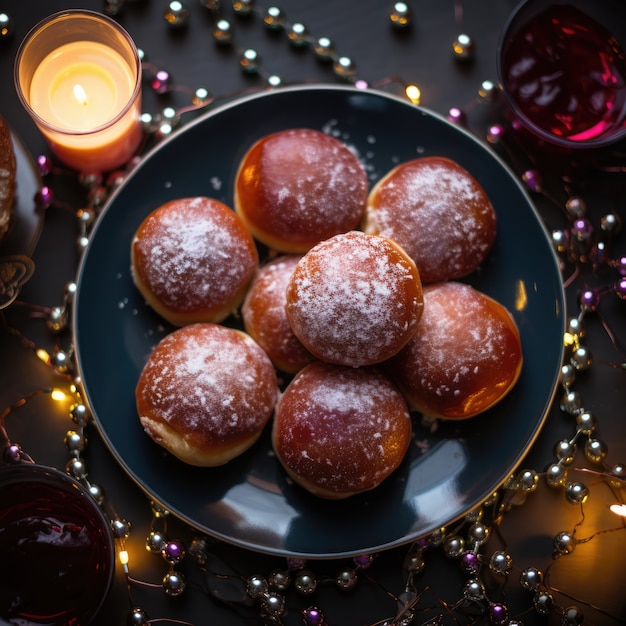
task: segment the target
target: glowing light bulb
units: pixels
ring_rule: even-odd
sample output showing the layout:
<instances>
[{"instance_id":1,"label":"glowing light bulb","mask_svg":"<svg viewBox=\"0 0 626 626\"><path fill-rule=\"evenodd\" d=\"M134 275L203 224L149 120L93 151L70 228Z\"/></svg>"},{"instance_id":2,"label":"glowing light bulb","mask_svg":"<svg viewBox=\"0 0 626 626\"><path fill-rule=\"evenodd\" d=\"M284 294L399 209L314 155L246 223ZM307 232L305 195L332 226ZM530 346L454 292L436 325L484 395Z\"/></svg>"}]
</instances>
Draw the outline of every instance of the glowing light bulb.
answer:
<instances>
[{"instance_id":1,"label":"glowing light bulb","mask_svg":"<svg viewBox=\"0 0 626 626\"><path fill-rule=\"evenodd\" d=\"M54 401L61 402L66 400L67 399L67 395L63 390L56 388L54 388L51 392L51 397Z\"/></svg>"},{"instance_id":2,"label":"glowing light bulb","mask_svg":"<svg viewBox=\"0 0 626 626\"><path fill-rule=\"evenodd\" d=\"M610 506L610 511L618 515L626 517L626 504L615 504Z\"/></svg>"},{"instance_id":3,"label":"glowing light bulb","mask_svg":"<svg viewBox=\"0 0 626 626\"><path fill-rule=\"evenodd\" d=\"M421 96L421 91L417 85L411 84L406 86L405 90L406 96L410 99L412 103L417 105L420 104Z\"/></svg>"}]
</instances>

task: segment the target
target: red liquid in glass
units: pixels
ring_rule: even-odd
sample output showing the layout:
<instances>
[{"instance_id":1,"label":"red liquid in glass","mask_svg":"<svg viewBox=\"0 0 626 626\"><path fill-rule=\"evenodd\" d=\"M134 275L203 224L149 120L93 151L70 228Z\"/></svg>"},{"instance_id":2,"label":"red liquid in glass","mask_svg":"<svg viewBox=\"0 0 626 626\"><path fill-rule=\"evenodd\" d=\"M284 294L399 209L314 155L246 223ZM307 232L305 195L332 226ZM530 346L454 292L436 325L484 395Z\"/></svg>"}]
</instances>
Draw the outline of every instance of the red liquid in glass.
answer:
<instances>
[{"instance_id":1,"label":"red liquid in glass","mask_svg":"<svg viewBox=\"0 0 626 626\"><path fill-rule=\"evenodd\" d=\"M571 5L556 5L539 14L521 28L506 42L502 59L503 80L505 87L523 115L536 126L557 137L582 142L597 138L610 131L623 122L626 106L626 61L624 52L614 37L599 23Z\"/></svg>"},{"instance_id":2,"label":"red liquid in glass","mask_svg":"<svg viewBox=\"0 0 626 626\"><path fill-rule=\"evenodd\" d=\"M0 573L0 618L17 620L19 624L51 624L68 626L83 625L102 601L102 596L106 593L111 565L111 553L102 525L81 499L80 495L69 488L58 488L35 482L21 482L0 488L0 551L3 563Z\"/></svg>"}]
</instances>

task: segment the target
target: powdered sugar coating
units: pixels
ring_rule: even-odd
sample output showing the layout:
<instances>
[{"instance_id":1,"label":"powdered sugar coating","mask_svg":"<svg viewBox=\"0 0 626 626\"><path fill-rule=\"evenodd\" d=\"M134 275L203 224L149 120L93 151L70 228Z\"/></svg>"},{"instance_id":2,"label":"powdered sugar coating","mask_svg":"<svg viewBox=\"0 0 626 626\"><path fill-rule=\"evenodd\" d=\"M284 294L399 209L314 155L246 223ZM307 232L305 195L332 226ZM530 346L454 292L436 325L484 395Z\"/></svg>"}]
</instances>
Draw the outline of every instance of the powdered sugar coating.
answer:
<instances>
[{"instance_id":1,"label":"powdered sugar coating","mask_svg":"<svg viewBox=\"0 0 626 626\"><path fill-rule=\"evenodd\" d=\"M369 365L380 362L396 353L415 334L422 311L422 291L418 272L411 260L391 241L356 231L336 236L320 243L307 253L297 265L287 289L287 315L294 332L307 349L320 359L332 363L354 366Z\"/></svg>"},{"instance_id":2,"label":"powdered sugar coating","mask_svg":"<svg viewBox=\"0 0 626 626\"><path fill-rule=\"evenodd\" d=\"M235 186L235 209L243 218L257 239L278 251L289 252L304 252L321 240L358 227L364 213L368 190L367 175L357 156L342 141L317 130L298 128L278 132L264 137L252 146L241 162Z\"/></svg>"},{"instance_id":3,"label":"powdered sugar coating","mask_svg":"<svg viewBox=\"0 0 626 626\"><path fill-rule=\"evenodd\" d=\"M156 346L145 364L136 387L137 412L142 421L164 423L191 446L207 452L214 448L233 445L259 434L271 416L279 393L275 371L267 355L250 337L239 331L217 324L193 324L167 334ZM168 444L156 437L151 428L148 433L162 445Z\"/></svg>"},{"instance_id":4,"label":"powdered sugar coating","mask_svg":"<svg viewBox=\"0 0 626 626\"><path fill-rule=\"evenodd\" d=\"M387 377L375 368L351 368L315 362L308 365L298 373L284 392L277 406L273 429L273 445L278 458L290 474L297 480L301 480L314 493L328 497L344 497L376 487L398 467L407 451L411 434L411 421L405 400Z\"/></svg>"},{"instance_id":5,"label":"powdered sugar coating","mask_svg":"<svg viewBox=\"0 0 626 626\"><path fill-rule=\"evenodd\" d=\"M452 281L424 287L424 312L416 335L399 354L392 358L388 365L391 377L400 385L413 407L429 415L456 418L470 417L488 408L504 396L517 380L522 364L522 356L519 332L510 314L502 305L466 284Z\"/></svg>"},{"instance_id":6,"label":"powdered sugar coating","mask_svg":"<svg viewBox=\"0 0 626 626\"><path fill-rule=\"evenodd\" d=\"M277 368L288 373L295 373L314 359L294 334L286 314L286 288L295 268L301 257L297 255L284 255L270 261L260 268L249 289L241 309L241 313L245 329L266 352Z\"/></svg>"},{"instance_id":7,"label":"powdered sugar coating","mask_svg":"<svg viewBox=\"0 0 626 626\"><path fill-rule=\"evenodd\" d=\"M148 215L138 229L133 239L132 246L134 276L162 306L177 313L190 314L197 312L208 315L215 311L219 311L245 289L258 265L258 255L253 239L237 215L228 207L216 199L196 197L179 199L166 203ZM221 319L209 319L206 321L221 321ZM239 305L241 298L233 305Z\"/></svg>"},{"instance_id":8,"label":"powdered sugar coating","mask_svg":"<svg viewBox=\"0 0 626 626\"><path fill-rule=\"evenodd\" d=\"M459 278L470 273L482 262L492 247L496 231L496 218L494 209L480 184L465 170L452 160L440 157L423 157L398 165L374 186L369 196L364 227L365 232L387 236L396 241L416 263L424 284Z\"/></svg>"}]
</instances>

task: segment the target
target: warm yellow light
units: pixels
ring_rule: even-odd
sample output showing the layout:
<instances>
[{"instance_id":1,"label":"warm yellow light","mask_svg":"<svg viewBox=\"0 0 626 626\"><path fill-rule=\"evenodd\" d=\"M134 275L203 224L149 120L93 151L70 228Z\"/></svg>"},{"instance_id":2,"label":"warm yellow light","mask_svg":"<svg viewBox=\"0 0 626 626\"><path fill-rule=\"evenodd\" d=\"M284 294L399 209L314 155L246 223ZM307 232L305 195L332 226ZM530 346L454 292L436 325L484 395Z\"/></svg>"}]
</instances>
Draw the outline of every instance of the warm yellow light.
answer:
<instances>
[{"instance_id":1,"label":"warm yellow light","mask_svg":"<svg viewBox=\"0 0 626 626\"><path fill-rule=\"evenodd\" d=\"M73 87L73 94L75 98L79 104L85 106L87 103L87 95L83 87L79 84L75 84Z\"/></svg>"},{"instance_id":2,"label":"warm yellow light","mask_svg":"<svg viewBox=\"0 0 626 626\"><path fill-rule=\"evenodd\" d=\"M51 392L51 398L56 401L61 402L66 400L67 399L67 395L63 390L56 388L54 388Z\"/></svg>"},{"instance_id":3,"label":"warm yellow light","mask_svg":"<svg viewBox=\"0 0 626 626\"><path fill-rule=\"evenodd\" d=\"M42 349L37 349L36 352L37 357L42 361L47 364L51 363L50 362L50 356L48 352L46 350Z\"/></svg>"},{"instance_id":4,"label":"warm yellow light","mask_svg":"<svg viewBox=\"0 0 626 626\"><path fill-rule=\"evenodd\" d=\"M626 517L626 504L615 504L610 506L610 511L618 515Z\"/></svg>"},{"instance_id":5,"label":"warm yellow light","mask_svg":"<svg viewBox=\"0 0 626 626\"><path fill-rule=\"evenodd\" d=\"M127 550L120 550L119 553L119 560L122 565L127 565L129 561L129 556Z\"/></svg>"},{"instance_id":6,"label":"warm yellow light","mask_svg":"<svg viewBox=\"0 0 626 626\"><path fill-rule=\"evenodd\" d=\"M523 281L519 280L517 282L515 300L515 309L518 311L523 311L526 309L528 302L528 297L525 285Z\"/></svg>"},{"instance_id":7,"label":"warm yellow light","mask_svg":"<svg viewBox=\"0 0 626 626\"><path fill-rule=\"evenodd\" d=\"M414 85L415 84L411 84L406 86L405 90L406 96L410 99L412 103L417 105L420 104L421 96L421 92L418 86Z\"/></svg>"},{"instance_id":8,"label":"warm yellow light","mask_svg":"<svg viewBox=\"0 0 626 626\"><path fill-rule=\"evenodd\" d=\"M573 346L577 344L578 340L577 335L568 332L564 332L564 346L567 347Z\"/></svg>"}]
</instances>

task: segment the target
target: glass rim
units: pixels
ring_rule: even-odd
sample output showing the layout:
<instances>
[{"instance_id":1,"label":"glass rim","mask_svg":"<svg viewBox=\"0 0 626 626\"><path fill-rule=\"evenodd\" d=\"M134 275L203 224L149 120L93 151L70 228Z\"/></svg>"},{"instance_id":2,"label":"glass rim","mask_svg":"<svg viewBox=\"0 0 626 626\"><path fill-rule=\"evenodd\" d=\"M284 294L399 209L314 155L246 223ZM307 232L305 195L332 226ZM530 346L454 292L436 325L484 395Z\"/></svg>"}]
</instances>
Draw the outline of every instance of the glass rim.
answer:
<instances>
[{"instance_id":1,"label":"glass rim","mask_svg":"<svg viewBox=\"0 0 626 626\"><path fill-rule=\"evenodd\" d=\"M606 147L615 143L626 137L626 102L622 117L612 128L592 139L581 141L576 141L550 133L535 123L522 112L518 103L508 91L505 80L502 61L504 49L511 32L514 23L524 8L534 0L521 0L510 13L503 27L497 44L496 69L500 89L513 115L532 133L545 142L561 148L576 150Z\"/></svg>"},{"instance_id":2,"label":"glass rim","mask_svg":"<svg viewBox=\"0 0 626 626\"><path fill-rule=\"evenodd\" d=\"M95 135L111 127L124 118L135 105L141 93L142 74L141 61L137 47L131 36L118 22L99 12L86 9L68 9L51 14L34 25L26 34L20 44L16 53L14 64L14 84L19 99L22 105L28 112L34 121L41 127L52 133L79 137ZM131 68L135 73L135 83L132 93L127 102L118 114L106 123L89 130L75 130L63 128L49 122L41 117L31 106L23 91L19 75L21 62L24 54L33 37L43 28L54 22L59 22L68 18L80 16L99 21L111 27L119 33L129 46L135 63Z\"/></svg>"}]
</instances>

